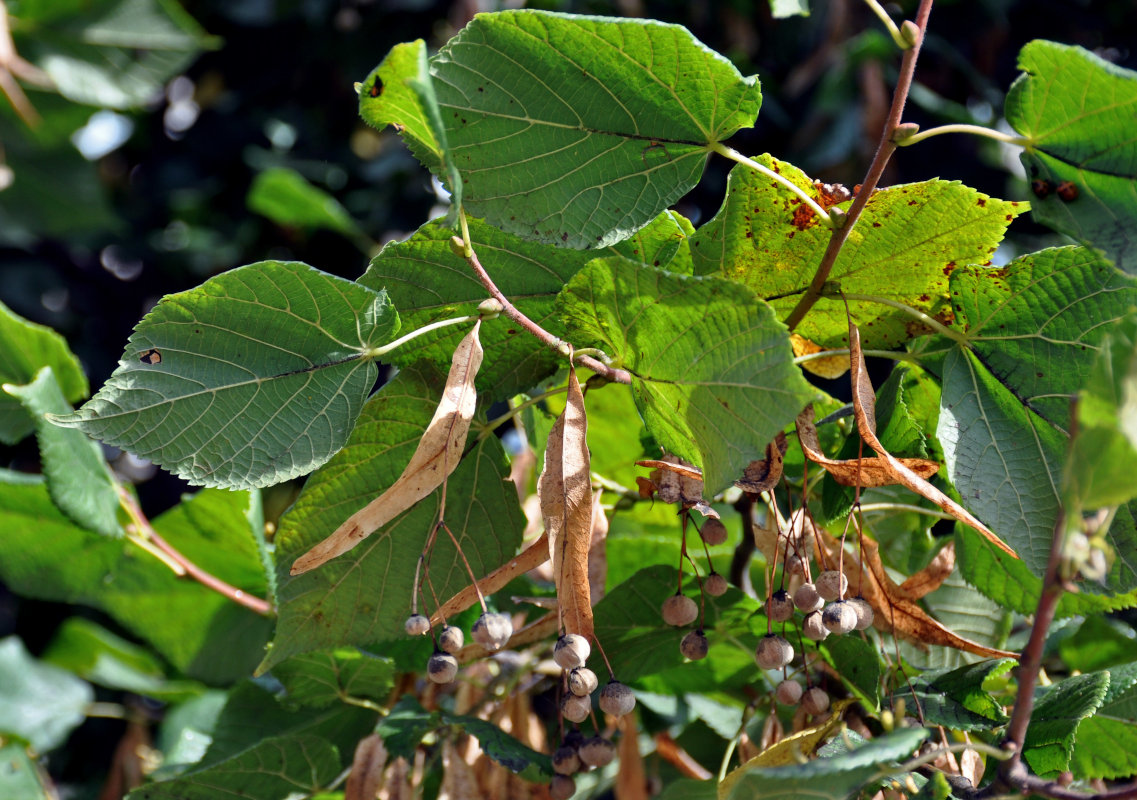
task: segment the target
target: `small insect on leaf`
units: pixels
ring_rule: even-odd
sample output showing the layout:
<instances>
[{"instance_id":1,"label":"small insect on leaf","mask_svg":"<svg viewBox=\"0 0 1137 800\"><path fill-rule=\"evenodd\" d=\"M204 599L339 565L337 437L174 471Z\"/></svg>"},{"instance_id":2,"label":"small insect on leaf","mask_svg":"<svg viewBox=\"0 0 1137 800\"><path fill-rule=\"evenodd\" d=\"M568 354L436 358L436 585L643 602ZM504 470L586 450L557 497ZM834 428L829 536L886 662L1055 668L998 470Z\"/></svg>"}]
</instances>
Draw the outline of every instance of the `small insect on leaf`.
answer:
<instances>
[{"instance_id":1,"label":"small insect on leaf","mask_svg":"<svg viewBox=\"0 0 1137 800\"><path fill-rule=\"evenodd\" d=\"M1031 181L1031 191L1040 199L1044 199L1050 194L1053 189L1053 185L1049 181L1039 179Z\"/></svg>"},{"instance_id":2,"label":"small insect on leaf","mask_svg":"<svg viewBox=\"0 0 1137 800\"><path fill-rule=\"evenodd\" d=\"M1059 198L1065 202L1071 202L1077 199L1079 192L1077 185L1070 181L1063 181L1056 186L1055 192Z\"/></svg>"},{"instance_id":3,"label":"small insect on leaf","mask_svg":"<svg viewBox=\"0 0 1137 800\"><path fill-rule=\"evenodd\" d=\"M154 365L159 364L162 360L161 354L157 349L151 348L140 354L140 361L145 364Z\"/></svg>"}]
</instances>

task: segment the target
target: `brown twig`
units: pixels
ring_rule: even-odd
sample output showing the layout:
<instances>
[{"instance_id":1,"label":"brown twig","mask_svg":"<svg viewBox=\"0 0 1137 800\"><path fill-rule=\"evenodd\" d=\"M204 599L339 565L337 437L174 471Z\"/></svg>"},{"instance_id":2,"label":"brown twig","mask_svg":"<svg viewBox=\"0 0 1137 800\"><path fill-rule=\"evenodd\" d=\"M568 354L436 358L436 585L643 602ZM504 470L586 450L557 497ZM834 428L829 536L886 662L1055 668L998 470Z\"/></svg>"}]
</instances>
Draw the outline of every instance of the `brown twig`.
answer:
<instances>
[{"instance_id":1,"label":"brown twig","mask_svg":"<svg viewBox=\"0 0 1137 800\"><path fill-rule=\"evenodd\" d=\"M822 288L829 278L831 271L844 244L875 189L892 154L898 147L893 141L893 134L900 122L913 78L916 63L934 0L921 0L915 21L918 32L913 46L904 52L891 108L873 159L859 191L844 219L844 224L833 229L826 249L810 284L802 297L784 321L791 331L798 325L822 295Z\"/></svg>"},{"instance_id":2,"label":"brown twig","mask_svg":"<svg viewBox=\"0 0 1137 800\"><path fill-rule=\"evenodd\" d=\"M127 512L134 524L139 538L152 546L166 557L162 561L171 562L179 568L174 570L179 577L187 577L241 605L263 616L271 616L275 613L272 605L267 601L233 586L209 573L191 561L165 540L155 531L131 494L120 487L119 492L120 503Z\"/></svg>"},{"instance_id":3,"label":"brown twig","mask_svg":"<svg viewBox=\"0 0 1137 800\"><path fill-rule=\"evenodd\" d=\"M502 312L512 319L550 348L570 357L573 351L572 345L552 335L514 306L495 284L480 262L476 254L470 249L466 260L490 295L502 304ZM625 370L611 367L590 356L578 355L574 359L583 366L613 382L627 384L631 384L631 374Z\"/></svg>"}]
</instances>

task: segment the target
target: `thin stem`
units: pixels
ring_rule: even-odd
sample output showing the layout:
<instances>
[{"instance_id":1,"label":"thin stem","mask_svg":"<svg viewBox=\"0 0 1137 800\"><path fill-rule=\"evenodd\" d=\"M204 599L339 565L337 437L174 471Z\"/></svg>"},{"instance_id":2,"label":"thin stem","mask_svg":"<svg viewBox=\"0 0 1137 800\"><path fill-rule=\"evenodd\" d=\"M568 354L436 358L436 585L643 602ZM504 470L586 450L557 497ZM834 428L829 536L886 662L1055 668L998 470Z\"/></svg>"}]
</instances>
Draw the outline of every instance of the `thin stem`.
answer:
<instances>
[{"instance_id":1,"label":"thin stem","mask_svg":"<svg viewBox=\"0 0 1137 800\"><path fill-rule=\"evenodd\" d=\"M565 386L558 386L535 395L520 403L498 417L486 423L482 431L476 439L475 444L479 443L493 434L497 428L513 419L522 411L554 395L566 393L568 389L567 383Z\"/></svg>"},{"instance_id":2,"label":"thin stem","mask_svg":"<svg viewBox=\"0 0 1137 800\"><path fill-rule=\"evenodd\" d=\"M858 301L871 302L891 307L903 312L931 328L936 332L966 346L970 343L966 336L948 327L928 314L901 302L883 296L852 293L842 293L842 297L847 301Z\"/></svg>"},{"instance_id":3,"label":"thin stem","mask_svg":"<svg viewBox=\"0 0 1137 800\"><path fill-rule=\"evenodd\" d=\"M480 262L472 247L467 245L465 249L467 262L490 295L501 303L503 313L524 328L547 346L568 358L573 358L573 349L572 345L552 335L515 307L496 285ZM631 374L625 370L611 367L589 356L582 356L576 359L583 366L613 382L627 384L631 384ZM460 219L464 220L464 213L460 210Z\"/></svg>"},{"instance_id":4,"label":"thin stem","mask_svg":"<svg viewBox=\"0 0 1137 800\"><path fill-rule=\"evenodd\" d=\"M124 719L129 719L130 715L127 707L119 703L101 702L91 702L84 709L84 715L89 718Z\"/></svg>"},{"instance_id":5,"label":"thin stem","mask_svg":"<svg viewBox=\"0 0 1137 800\"><path fill-rule=\"evenodd\" d=\"M911 46L904 40L898 27L877 0L864 0L869 7L885 26L894 41L901 50L906 50Z\"/></svg>"},{"instance_id":6,"label":"thin stem","mask_svg":"<svg viewBox=\"0 0 1137 800\"><path fill-rule=\"evenodd\" d=\"M923 360L912 353L904 352L880 350L863 350L864 356L884 358L896 361L920 364ZM828 358L842 356L847 356L851 353L847 347L838 349L826 350L795 357L792 362L799 365L806 362L823 358Z\"/></svg>"},{"instance_id":7,"label":"thin stem","mask_svg":"<svg viewBox=\"0 0 1137 800\"><path fill-rule=\"evenodd\" d=\"M899 147L906 147L942 134L955 133L966 133L985 137L1009 144L1024 147L1030 143L1029 139L982 126L970 124L958 123L940 126L916 133L906 137L896 143ZM867 3L873 0L866 0Z\"/></svg>"},{"instance_id":8,"label":"thin stem","mask_svg":"<svg viewBox=\"0 0 1137 800\"><path fill-rule=\"evenodd\" d=\"M912 82L916 63L934 0L921 0L917 13L915 23L918 33L915 44L904 52L888 118L883 128L875 155L859 191L847 213L844 224L832 230L828 244L809 287L784 322L791 331L801 322L822 295L822 288L829 279L832 269L843 246L879 182L890 157L897 147L892 140L894 130L900 123L906 101Z\"/></svg>"},{"instance_id":9,"label":"thin stem","mask_svg":"<svg viewBox=\"0 0 1137 800\"><path fill-rule=\"evenodd\" d=\"M180 577L187 577L241 605L263 616L272 616L274 612L272 605L266 600L251 595L223 581L192 562L166 541L154 530L131 494L120 486L118 492L120 504L131 518L137 530L136 536L130 538L133 542L156 555Z\"/></svg>"},{"instance_id":10,"label":"thin stem","mask_svg":"<svg viewBox=\"0 0 1137 800\"><path fill-rule=\"evenodd\" d=\"M481 315L471 315L440 320L416 329L385 345L366 350L363 355L372 358L378 358L408 342L422 335L441 328L476 321L481 318Z\"/></svg>"},{"instance_id":11,"label":"thin stem","mask_svg":"<svg viewBox=\"0 0 1137 800\"><path fill-rule=\"evenodd\" d=\"M942 519L954 519L953 516L938 509L927 508L911 504L882 502L861 505L860 509L862 513L878 511L893 511L918 513Z\"/></svg>"},{"instance_id":12,"label":"thin stem","mask_svg":"<svg viewBox=\"0 0 1137 800\"><path fill-rule=\"evenodd\" d=\"M804 190L783 176L758 162L719 142L712 144L712 150L729 159L749 167L776 181L799 197L827 226L832 227L833 223L828 212L813 198Z\"/></svg>"}]
</instances>

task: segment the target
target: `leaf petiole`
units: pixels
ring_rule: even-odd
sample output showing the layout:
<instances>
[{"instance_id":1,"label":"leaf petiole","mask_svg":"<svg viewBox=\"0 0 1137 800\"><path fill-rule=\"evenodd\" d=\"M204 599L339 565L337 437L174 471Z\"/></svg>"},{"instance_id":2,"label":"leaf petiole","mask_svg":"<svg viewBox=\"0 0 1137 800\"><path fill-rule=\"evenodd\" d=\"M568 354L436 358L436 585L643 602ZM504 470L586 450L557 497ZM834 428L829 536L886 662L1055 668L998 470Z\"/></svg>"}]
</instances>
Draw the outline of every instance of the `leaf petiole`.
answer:
<instances>
[{"instance_id":1,"label":"leaf petiole","mask_svg":"<svg viewBox=\"0 0 1137 800\"><path fill-rule=\"evenodd\" d=\"M877 0L864 0L869 7L885 26L894 42L900 50L909 50L911 46L903 37L899 28L889 16L885 10Z\"/></svg>"},{"instance_id":2,"label":"leaf petiole","mask_svg":"<svg viewBox=\"0 0 1137 800\"><path fill-rule=\"evenodd\" d=\"M1012 145L1025 147L1031 143L1029 139L982 126L970 124L958 123L945 125L914 133L901 139L897 139L894 143L901 147L906 147L936 136L949 133L966 133L981 136Z\"/></svg>"},{"instance_id":3,"label":"leaf petiole","mask_svg":"<svg viewBox=\"0 0 1137 800\"><path fill-rule=\"evenodd\" d=\"M830 228L836 227L829 214L819 203L800 187L780 174L728 147L720 142L716 142L711 145L712 150L729 159L745 165L771 178L792 192L798 197Z\"/></svg>"},{"instance_id":4,"label":"leaf petiole","mask_svg":"<svg viewBox=\"0 0 1137 800\"><path fill-rule=\"evenodd\" d=\"M848 302L853 300L877 303L891 307L906 313L938 333L964 346L969 346L969 340L965 335L948 327L933 317L904 303L881 296L851 293L840 293Z\"/></svg>"},{"instance_id":5,"label":"leaf petiole","mask_svg":"<svg viewBox=\"0 0 1137 800\"><path fill-rule=\"evenodd\" d=\"M367 358L378 358L421 335L444 327L477 321L483 317L479 314L478 314L440 320L416 329L405 335L385 345L365 350L362 355Z\"/></svg>"}]
</instances>

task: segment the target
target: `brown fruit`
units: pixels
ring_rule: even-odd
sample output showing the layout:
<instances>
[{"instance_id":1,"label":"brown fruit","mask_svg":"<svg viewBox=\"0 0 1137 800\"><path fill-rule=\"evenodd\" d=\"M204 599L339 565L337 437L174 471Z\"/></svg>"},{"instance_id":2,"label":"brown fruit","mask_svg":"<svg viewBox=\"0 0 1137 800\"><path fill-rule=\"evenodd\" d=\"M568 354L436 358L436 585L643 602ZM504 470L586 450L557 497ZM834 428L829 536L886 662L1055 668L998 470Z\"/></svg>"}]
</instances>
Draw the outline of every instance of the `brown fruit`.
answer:
<instances>
[{"instance_id":1,"label":"brown fruit","mask_svg":"<svg viewBox=\"0 0 1137 800\"><path fill-rule=\"evenodd\" d=\"M795 705L800 702L803 694L803 690L800 684L793 680L787 679L779 683L775 690L775 696L778 702L784 705Z\"/></svg>"},{"instance_id":2,"label":"brown fruit","mask_svg":"<svg viewBox=\"0 0 1137 800\"><path fill-rule=\"evenodd\" d=\"M825 626L823 621L821 612L815 611L806 615L801 625L802 633L805 637L813 641L821 641L828 637L830 632Z\"/></svg>"},{"instance_id":3,"label":"brown fruit","mask_svg":"<svg viewBox=\"0 0 1137 800\"><path fill-rule=\"evenodd\" d=\"M700 534L704 542L709 546L713 546L720 545L726 542L728 538L728 531L724 524L720 520L713 517L708 517L704 522L700 530Z\"/></svg>"},{"instance_id":4,"label":"brown fruit","mask_svg":"<svg viewBox=\"0 0 1137 800\"><path fill-rule=\"evenodd\" d=\"M586 696L582 697L572 694L568 694L563 697L561 701L561 712L565 718L577 723L582 722L587 719L592 709L590 698Z\"/></svg>"},{"instance_id":5,"label":"brown fruit","mask_svg":"<svg viewBox=\"0 0 1137 800\"><path fill-rule=\"evenodd\" d=\"M664 601L661 610L663 620L669 625L678 627L688 625L695 621L698 615L698 605L693 599L681 594L675 594Z\"/></svg>"},{"instance_id":6,"label":"brown fruit","mask_svg":"<svg viewBox=\"0 0 1137 800\"><path fill-rule=\"evenodd\" d=\"M793 617L795 606L793 601L784 589L780 589L771 595L767 604L767 613L770 619L776 622L783 622L787 621Z\"/></svg>"},{"instance_id":7,"label":"brown fruit","mask_svg":"<svg viewBox=\"0 0 1137 800\"><path fill-rule=\"evenodd\" d=\"M801 704L803 709L808 713L815 716L825 713L828 709L830 704L829 694L819 687L814 687L805 692L802 698Z\"/></svg>"},{"instance_id":8,"label":"brown fruit","mask_svg":"<svg viewBox=\"0 0 1137 800\"><path fill-rule=\"evenodd\" d=\"M597 677L593 671L585 667L577 667L570 671L568 678L568 684L570 692L576 696L587 697L598 687L598 681Z\"/></svg>"},{"instance_id":9,"label":"brown fruit","mask_svg":"<svg viewBox=\"0 0 1137 800\"><path fill-rule=\"evenodd\" d=\"M554 660L562 669L569 670L584 666L590 654L590 646L588 640L583 636L576 634L566 634L558 639L554 649Z\"/></svg>"},{"instance_id":10,"label":"brown fruit","mask_svg":"<svg viewBox=\"0 0 1137 800\"><path fill-rule=\"evenodd\" d=\"M459 666L457 661L451 654L436 652L429 658L427 666L427 673L430 680L435 683L442 684L449 684L455 679Z\"/></svg>"},{"instance_id":11,"label":"brown fruit","mask_svg":"<svg viewBox=\"0 0 1137 800\"><path fill-rule=\"evenodd\" d=\"M858 597L847 601L853 608L857 616L857 621L855 627L856 630L865 630L873 625L874 613L872 606L862 597Z\"/></svg>"},{"instance_id":12,"label":"brown fruit","mask_svg":"<svg viewBox=\"0 0 1137 800\"><path fill-rule=\"evenodd\" d=\"M487 650L494 651L501 649L509 640L513 633L513 626L510 618L507 614L486 612L481 615L472 627L472 635L475 641Z\"/></svg>"},{"instance_id":13,"label":"brown fruit","mask_svg":"<svg viewBox=\"0 0 1137 800\"><path fill-rule=\"evenodd\" d=\"M688 632L681 641L680 648L682 655L687 658L693 660L700 660L706 657L709 649L709 643L703 631L698 630Z\"/></svg>"},{"instance_id":14,"label":"brown fruit","mask_svg":"<svg viewBox=\"0 0 1137 800\"><path fill-rule=\"evenodd\" d=\"M549 794L552 800L567 800L572 797L576 790L575 782L570 776L559 774L553 777L549 787Z\"/></svg>"},{"instance_id":15,"label":"brown fruit","mask_svg":"<svg viewBox=\"0 0 1137 800\"><path fill-rule=\"evenodd\" d=\"M755 653L755 659L759 667L766 670L778 669L786 666L793 660L794 652L792 645L783 637L775 634L768 634L760 640Z\"/></svg>"},{"instance_id":16,"label":"brown fruit","mask_svg":"<svg viewBox=\"0 0 1137 800\"><path fill-rule=\"evenodd\" d=\"M411 636L417 636L426 634L430 629L430 624L429 620L426 616L419 614L414 614L407 618L404 625L406 633Z\"/></svg>"},{"instance_id":17,"label":"brown fruit","mask_svg":"<svg viewBox=\"0 0 1137 800\"><path fill-rule=\"evenodd\" d=\"M605 766L610 763L616 757L616 747L611 741L599 736L594 736L580 745L579 750L579 756L581 761L588 766L597 768Z\"/></svg>"},{"instance_id":18,"label":"brown fruit","mask_svg":"<svg viewBox=\"0 0 1137 800\"><path fill-rule=\"evenodd\" d=\"M464 645L464 635L462 630L455 626L446 625L439 634L439 648L446 653L453 654L457 653Z\"/></svg>"},{"instance_id":19,"label":"brown fruit","mask_svg":"<svg viewBox=\"0 0 1137 800\"><path fill-rule=\"evenodd\" d=\"M560 775L571 775L579 771L581 767L581 762L576 748L569 746L561 746L552 754L552 765L555 772Z\"/></svg>"},{"instance_id":20,"label":"brown fruit","mask_svg":"<svg viewBox=\"0 0 1137 800\"><path fill-rule=\"evenodd\" d=\"M629 687L616 680L610 680L601 692L599 700L599 705L602 711L613 716L623 716L630 712L634 709L636 702L634 694Z\"/></svg>"},{"instance_id":21,"label":"brown fruit","mask_svg":"<svg viewBox=\"0 0 1137 800\"><path fill-rule=\"evenodd\" d=\"M838 570L826 570L817 577L815 584L818 593L826 602L832 602L844 597L848 589L848 578Z\"/></svg>"},{"instance_id":22,"label":"brown fruit","mask_svg":"<svg viewBox=\"0 0 1137 800\"><path fill-rule=\"evenodd\" d=\"M726 578L717 572L713 572L708 575L703 584L703 588L706 593L712 596L721 596L726 593L728 586L728 582Z\"/></svg>"},{"instance_id":23,"label":"brown fruit","mask_svg":"<svg viewBox=\"0 0 1137 800\"><path fill-rule=\"evenodd\" d=\"M853 630L857 622L857 612L848 601L835 601L822 610L822 622L826 629L832 634L843 634Z\"/></svg>"},{"instance_id":24,"label":"brown fruit","mask_svg":"<svg viewBox=\"0 0 1137 800\"><path fill-rule=\"evenodd\" d=\"M806 613L820 610L823 606L824 602L815 585L807 582L802 584L794 593L793 598L794 604L796 608Z\"/></svg>"}]
</instances>

